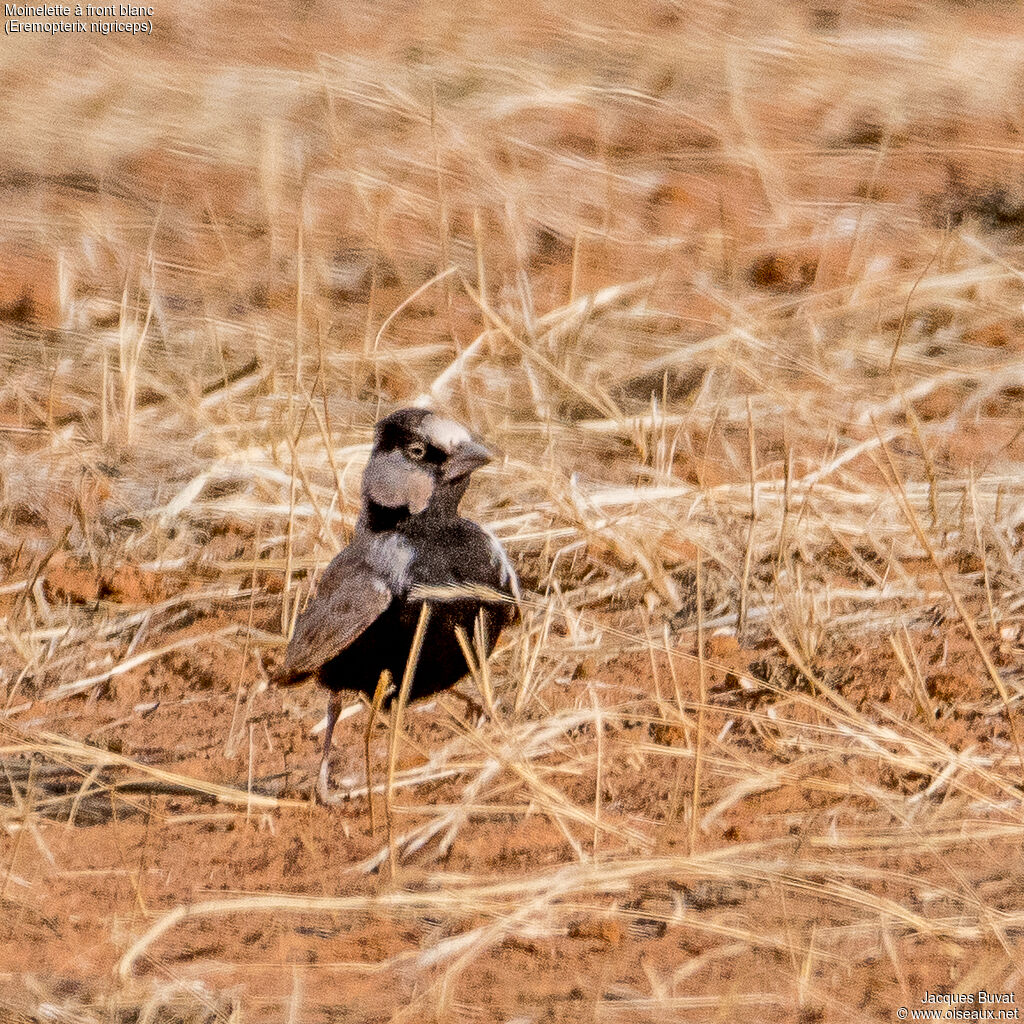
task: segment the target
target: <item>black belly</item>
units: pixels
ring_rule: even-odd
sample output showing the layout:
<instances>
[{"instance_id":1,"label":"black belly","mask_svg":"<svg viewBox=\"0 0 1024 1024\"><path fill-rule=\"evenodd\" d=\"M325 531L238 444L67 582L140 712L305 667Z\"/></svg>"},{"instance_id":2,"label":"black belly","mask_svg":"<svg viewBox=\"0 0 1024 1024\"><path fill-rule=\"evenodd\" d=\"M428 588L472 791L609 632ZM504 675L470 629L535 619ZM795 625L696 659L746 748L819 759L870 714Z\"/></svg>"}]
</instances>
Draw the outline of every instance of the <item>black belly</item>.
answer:
<instances>
[{"instance_id":1,"label":"black belly","mask_svg":"<svg viewBox=\"0 0 1024 1024\"><path fill-rule=\"evenodd\" d=\"M410 700L426 697L452 686L468 673L469 669L456 635L455 627L461 625L476 655L475 635L478 612L483 611L486 654L490 655L502 630L514 613L512 605L463 600L431 602L431 616L415 668L410 693ZM361 691L371 700L382 670L390 671L396 693L402 681L423 602L396 598L382 615L344 651L321 667L319 676L321 684L334 691Z\"/></svg>"}]
</instances>

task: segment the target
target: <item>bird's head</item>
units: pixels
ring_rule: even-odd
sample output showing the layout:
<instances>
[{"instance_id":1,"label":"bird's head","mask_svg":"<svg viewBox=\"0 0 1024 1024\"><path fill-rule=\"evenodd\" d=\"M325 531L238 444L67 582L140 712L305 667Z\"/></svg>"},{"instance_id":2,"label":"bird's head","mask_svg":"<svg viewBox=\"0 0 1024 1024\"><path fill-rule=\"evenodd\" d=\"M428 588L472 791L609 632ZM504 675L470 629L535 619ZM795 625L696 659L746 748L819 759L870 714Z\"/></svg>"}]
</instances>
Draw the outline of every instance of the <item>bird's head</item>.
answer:
<instances>
[{"instance_id":1,"label":"bird's head","mask_svg":"<svg viewBox=\"0 0 1024 1024\"><path fill-rule=\"evenodd\" d=\"M490 461L494 455L461 424L424 409L413 408L396 411L376 424L372 453L362 478L364 514L373 513L374 518L395 521L427 511L454 515L474 470Z\"/></svg>"}]
</instances>

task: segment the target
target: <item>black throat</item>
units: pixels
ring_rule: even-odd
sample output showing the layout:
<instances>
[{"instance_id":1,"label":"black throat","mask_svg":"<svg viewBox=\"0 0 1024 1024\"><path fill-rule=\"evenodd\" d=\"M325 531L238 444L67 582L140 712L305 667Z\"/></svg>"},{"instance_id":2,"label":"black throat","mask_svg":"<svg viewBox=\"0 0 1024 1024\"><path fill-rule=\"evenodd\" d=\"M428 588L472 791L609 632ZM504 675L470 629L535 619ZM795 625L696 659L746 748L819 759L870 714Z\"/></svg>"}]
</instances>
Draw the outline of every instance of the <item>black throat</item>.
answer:
<instances>
[{"instance_id":1,"label":"black throat","mask_svg":"<svg viewBox=\"0 0 1024 1024\"><path fill-rule=\"evenodd\" d=\"M359 518L360 524L371 532L385 532L399 529L413 519L408 506L389 507L366 500L363 505Z\"/></svg>"}]
</instances>

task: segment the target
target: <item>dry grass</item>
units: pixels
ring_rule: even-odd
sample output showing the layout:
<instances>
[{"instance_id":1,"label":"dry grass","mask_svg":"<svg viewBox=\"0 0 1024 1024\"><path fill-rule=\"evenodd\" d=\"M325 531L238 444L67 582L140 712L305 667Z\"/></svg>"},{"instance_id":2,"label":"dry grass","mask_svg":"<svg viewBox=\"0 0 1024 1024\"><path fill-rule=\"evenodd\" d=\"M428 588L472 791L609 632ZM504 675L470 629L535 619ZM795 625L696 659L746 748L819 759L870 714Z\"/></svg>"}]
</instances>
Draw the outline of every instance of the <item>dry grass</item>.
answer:
<instances>
[{"instance_id":1,"label":"dry grass","mask_svg":"<svg viewBox=\"0 0 1024 1024\"><path fill-rule=\"evenodd\" d=\"M67 1021L440 1020L886 1020L929 990L1024 993L1021 835L1024 666L1024 320L1021 31L1018 5L613 5L594 0L580 8L456 6L160 7L148 42L18 41L3 53L0 183L0 897L8 921L0 927L0 1016ZM353 802L326 812L309 804L320 697L267 691L263 683L315 575L352 529L372 424L382 411L415 401L456 414L504 451L466 503L507 545L525 582L524 622L474 675L490 719L473 725L444 700L408 709L375 790L388 798L389 838L370 835L356 708L339 727L337 781Z\"/></svg>"}]
</instances>

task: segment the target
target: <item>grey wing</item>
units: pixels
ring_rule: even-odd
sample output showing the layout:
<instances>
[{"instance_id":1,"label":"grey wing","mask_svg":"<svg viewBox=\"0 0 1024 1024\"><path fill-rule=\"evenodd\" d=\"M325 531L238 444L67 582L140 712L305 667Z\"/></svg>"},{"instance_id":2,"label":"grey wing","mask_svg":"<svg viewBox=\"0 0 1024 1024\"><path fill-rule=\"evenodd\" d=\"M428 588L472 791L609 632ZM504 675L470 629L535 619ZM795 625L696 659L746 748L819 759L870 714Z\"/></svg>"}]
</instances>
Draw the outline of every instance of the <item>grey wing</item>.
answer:
<instances>
[{"instance_id":1,"label":"grey wing","mask_svg":"<svg viewBox=\"0 0 1024 1024\"><path fill-rule=\"evenodd\" d=\"M297 682L316 671L326 662L338 655L372 624L390 605L393 595L386 582L349 547L334 558L323 574L315 597L298 617L293 634L287 648L284 664L273 678L279 684Z\"/></svg>"}]
</instances>

